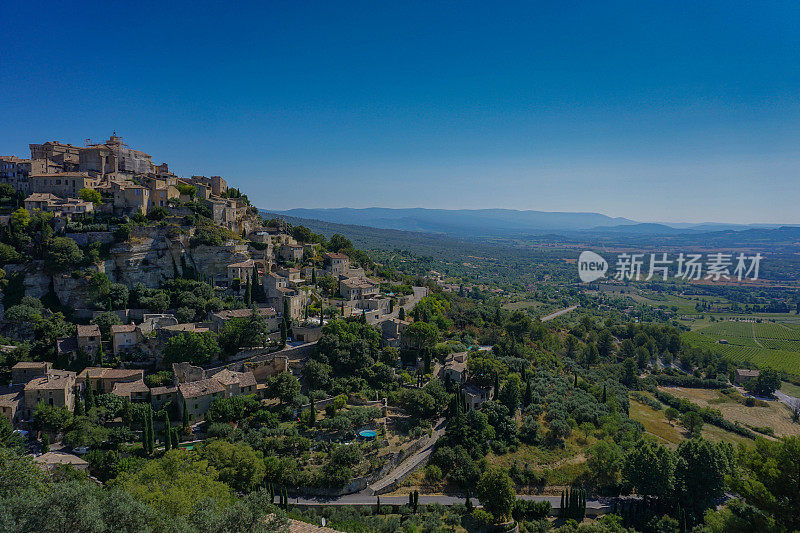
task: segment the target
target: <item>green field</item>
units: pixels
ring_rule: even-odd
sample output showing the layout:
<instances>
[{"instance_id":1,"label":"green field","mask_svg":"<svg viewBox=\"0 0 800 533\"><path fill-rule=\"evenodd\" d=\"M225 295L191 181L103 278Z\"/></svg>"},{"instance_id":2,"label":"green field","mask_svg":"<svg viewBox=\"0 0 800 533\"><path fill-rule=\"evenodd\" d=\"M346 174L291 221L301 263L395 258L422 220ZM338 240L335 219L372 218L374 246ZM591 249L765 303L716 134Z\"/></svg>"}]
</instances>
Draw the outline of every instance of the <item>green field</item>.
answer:
<instances>
[{"instance_id":1,"label":"green field","mask_svg":"<svg viewBox=\"0 0 800 533\"><path fill-rule=\"evenodd\" d=\"M766 322L748 322L722 321L684 333L683 337L690 345L711 350L724 356L735 362L749 361L761 367L768 367L794 374L800 374L800 325Z\"/></svg>"}]
</instances>

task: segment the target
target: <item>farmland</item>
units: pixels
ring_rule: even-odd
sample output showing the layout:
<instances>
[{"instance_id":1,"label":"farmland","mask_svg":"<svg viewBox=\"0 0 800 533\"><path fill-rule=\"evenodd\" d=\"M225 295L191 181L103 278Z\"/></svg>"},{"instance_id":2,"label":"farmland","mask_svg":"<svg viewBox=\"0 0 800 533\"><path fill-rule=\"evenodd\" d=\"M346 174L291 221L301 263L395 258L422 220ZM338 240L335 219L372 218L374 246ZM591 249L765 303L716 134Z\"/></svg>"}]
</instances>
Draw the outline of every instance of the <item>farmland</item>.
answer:
<instances>
[{"instance_id":1,"label":"farmland","mask_svg":"<svg viewBox=\"0 0 800 533\"><path fill-rule=\"evenodd\" d=\"M664 410L656 410L631 398L630 407L630 417L642 423L647 433L655 437L657 441L670 448L677 448L678 444L689 437L686 431L676 422L669 422L664 415ZM709 424L704 424L701 436L713 442L729 442L733 444L742 443L749 446L753 441L737 434Z\"/></svg>"},{"instance_id":2,"label":"farmland","mask_svg":"<svg viewBox=\"0 0 800 533\"><path fill-rule=\"evenodd\" d=\"M794 324L784 324L776 322L752 322L724 321L701 327L683 335L684 339L693 346L712 350L736 362L751 362L760 367L767 367L793 374L800 374L800 327Z\"/></svg>"},{"instance_id":3,"label":"farmland","mask_svg":"<svg viewBox=\"0 0 800 533\"><path fill-rule=\"evenodd\" d=\"M775 432L775 436L788 436L800 434L800 424L792 423L791 410L781 402L773 401L750 407L738 401L735 395L728 396L718 390L669 387L659 387L665 392L677 397L686 399L702 407L708 407L719 410L724 418L751 428L760 427L770 427Z\"/></svg>"}]
</instances>

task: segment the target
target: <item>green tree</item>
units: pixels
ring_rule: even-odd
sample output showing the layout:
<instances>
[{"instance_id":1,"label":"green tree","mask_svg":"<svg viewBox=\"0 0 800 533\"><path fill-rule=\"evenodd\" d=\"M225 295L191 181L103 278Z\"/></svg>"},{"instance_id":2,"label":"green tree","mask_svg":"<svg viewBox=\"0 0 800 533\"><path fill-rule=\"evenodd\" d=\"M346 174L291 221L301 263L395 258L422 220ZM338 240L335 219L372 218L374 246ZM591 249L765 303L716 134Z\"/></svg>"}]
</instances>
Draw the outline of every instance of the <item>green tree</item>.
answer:
<instances>
[{"instance_id":1,"label":"green tree","mask_svg":"<svg viewBox=\"0 0 800 533\"><path fill-rule=\"evenodd\" d=\"M93 204L98 205L102 204L102 197L99 191L94 189L84 188L79 190L78 195L80 199L88 202L92 202Z\"/></svg>"},{"instance_id":2,"label":"green tree","mask_svg":"<svg viewBox=\"0 0 800 533\"><path fill-rule=\"evenodd\" d=\"M671 422L679 418L680 414L678 410L672 407L668 407L664 412L665 417L670 424Z\"/></svg>"},{"instance_id":3,"label":"green tree","mask_svg":"<svg viewBox=\"0 0 800 533\"><path fill-rule=\"evenodd\" d=\"M11 422L3 416L0 416L0 447L17 448L21 447L24 443L24 441L18 433L15 433Z\"/></svg>"},{"instance_id":4,"label":"green tree","mask_svg":"<svg viewBox=\"0 0 800 533\"><path fill-rule=\"evenodd\" d=\"M109 340L110 330L111 326L122 324L122 321L117 314L109 311L105 311L95 316L91 321L92 324L97 324L103 337Z\"/></svg>"},{"instance_id":5,"label":"green tree","mask_svg":"<svg viewBox=\"0 0 800 533\"><path fill-rule=\"evenodd\" d=\"M169 516L188 516L200 501L206 504L226 507L234 503L235 497L231 487L219 480L219 472L200 455L182 450L171 450L158 459L148 461L142 469L134 472L123 472L108 485L121 488L138 500Z\"/></svg>"},{"instance_id":6,"label":"green tree","mask_svg":"<svg viewBox=\"0 0 800 533\"><path fill-rule=\"evenodd\" d=\"M636 362L632 357L625 359L623 363L623 376L622 380L625 385L629 387L635 385L637 381L637 377L638 369Z\"/></svg>"},{"instance_id":7,"label":"green tree","mask_svg":"<svg viewBox=\"0 0 800 533\"><path fill-rule=\"evenodd\" d=\"M181 362L189 362L195 364L204 364L216 358L220 353L220 347L215 336L210 332L204 332L200 333L192 332L186 332L170 337L164 348L164 359L166 363Z\"/></svg>"},{"instance_id":8,"label":"green tree","mask_svg":"<svg viewBox=\"0 0 800 533\"><path fill-rule=\"evenodd\" d=\"M664 500L670 498L674 492L675 482L675 466L676 460L673 452L663 446L641 440L627 452L624 460L622 474L624 480L630 486L641 496Z\"/></svg>"},{"instance_id":9,"label":"green tree","mask_svg":"<svg viewBox=\"0 0 800 533\"><path fill-rule=\"evenodd\" d=\"M288 372L282 372L268 382L268 386L275 396L278 397L281 403L288 404L300 393L301 387L299 382L295 376Z\"/></svg>"},{"instance_id":10,"label":"green tree","mask_svg":"<svg viewBox=\"0 0 800 533\"><path fill-rule=\"evenodd\" d=\"M676 487L684 507L698 518L708 509L714 507L714 500L723 495L726 487L725 478L731 471L733 456L733 447L729 444L723 443L716 445L704 439L693 439L679 443L677 451L677 459L675 471Z\"/></svg>"},{"instance_id":11,"label":"green tree","mask_svg":"<svg viewBox=\"0 0 800 533\"><path fill-rule=\"evenodd\" d=\"M776 371L772 369L762 369L757 377L749 380L745 384L745 388L750 392L756 395L766 397L771 397L776 390L780 389L781 385L781 381L780 374Z\"/></svg>"},{"instance_id":12,"label":"green tree","mask_svg":"<svg viewBox=\"0 0 800 533\"><path fill-rule=\"evenodd\" d=\"M615 487L619 484L620 478L620 473L624 457L621 447L612 441L608 441L602 440L590 448L587 453L587 469L597 486L602 489L607 489Z\"/></svg>"},{"instance_id":13,"label":"green tree","mask_svg":"<svg viewBox=\"0 0 800 533\"><path fill-rule=\"evenodd\" d=\"M75 241L71 239L63 237L56 237L51 239L46 248L45 257L45 266L49 272L61 272L74 269L76 265L80 264L83 260L84 256L82 252Z\"/></svg>"},{"instance_id":14,"label":"green tree","mask_svg":"<svg viewBox=\"0 0 800 533\"><path fill-rule=\"evenodd\" d=\"M777 441L769 441L763 438L757 439L754 446L740 451L738 458L740 468L735 475L730 476L731 490L740 495L744 501L760 510L768 516L773 517L782 530L796 531L800 530L800 515L797 510L800 499L800 448L800 437L794 436L783 438Z\"/></svg>"},{"instance_id":15,"label":"green tree","mask_svg":"<svg viewBox=\"0 0 800 533\"><path fill-rule=\"evenodd\" d=\"M480 479L477 486L477 493L479 500L485 509L489 512L499 521L506 520L511 516L511 512L516 499L516 495L513 483L506 470L501 468L492 467L487 469L483 474Z\"/></svg>"},{"instance_id":16,"label":"green tree","mask_svg":"<svg viewBox=\"0 0 800 533\"><path fill-rule=\"evenodd\" d=\"M509 376L499 393L499 401L506 406L510 410L512 414L515 412L521 401L522 392L521 387L521 379L519 374L514 373Z\"/></svg>"},{"instance_id":17,"label":"green tree","mask_svg":"<svg viewBox=\"0 0 800 533\"><path fill-rule=\"evenodd\" d=\"M37 405L34 415L34 422L36 427L40 429L50 431L54 433L62 432L72 423L72 413L65 407L51 406L47 405L44 401L40 401Z\"/></svg>"},{"instance_id":18,"label":"green tree","mask_svg":"<svg viewBox=\"0 0 800 533\"><path fill-rule=\"evenodd\" d=\"M11 217L11 221L14 227L14 228L18 228L23 230L27 228L31 220L31 216L28 210L23 208L19 208L12 213Z\"/></svg>"},{"instance_id":19,"label":"green tree","mask_svg":"<svg viewBox=\"0 0 800 533\"><path fill-rule=\"evenodd\" d=\"M702 429L703 425L703 420L702 416L698 413L694 411L686 411L681 417L681 423L686 429L690 435L699 435Z\"/></svg>"},{"instance_id":20,"label":"green tree","mask_svg":"<svg viewBox=\"0 0 800 533\"><path fill-rule=\"evenodd\" d=\"M249 492L261 485L265 475L265 467L262 453L243 443L232 443L222 440L213 440L202 447L200 453L202 457L208 461L209 465L216 469L220 480L226 483L239 492Z\"/></svg>"}]
</instances>

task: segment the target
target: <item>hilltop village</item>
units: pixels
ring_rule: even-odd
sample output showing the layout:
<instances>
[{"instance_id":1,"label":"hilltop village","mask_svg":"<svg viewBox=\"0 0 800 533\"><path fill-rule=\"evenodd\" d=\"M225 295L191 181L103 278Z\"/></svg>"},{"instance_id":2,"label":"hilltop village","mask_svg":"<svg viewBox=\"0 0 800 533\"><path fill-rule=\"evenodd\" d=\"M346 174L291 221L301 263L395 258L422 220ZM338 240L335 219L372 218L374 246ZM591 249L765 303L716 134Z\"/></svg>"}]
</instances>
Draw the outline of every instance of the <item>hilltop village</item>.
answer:
<instances>
[{"instance_id":1,"label":"hilltop village","mask_svg":"<svg viewBox=\"0 0 800 533\"><path fill-rule=\"evenodd\" d=\"M165 164L155 165L148 154L128 147L116 134L103 143L80 147L56 141L30 145L30 158L0 157L0 187L7 213L0 216L5 239L1 245L5 283L0 334L16 343L3 346L10 360L21 357L10 369L10 386L0 390L1 413L16 426L28 427L41 403L72 412L90 388L96 394L111 394L134 403L150 403L155 412L172 405L175 419L200 423L215 399L251 395L267 401L274 396L266 381L281 374L301 376L304 360L321 336L323 325L332 318L354 317L380 328L384 345L398 347L407 322L400 317L426 294L427 289L375 278L375 265L340 235L328 241L302 227L291 228L280 220L263 221L246 196L218 176L177 177ZM52 331L43 339L37 332L36 320L49 321ZM43 241L41 250L27 246L35 230Z\"/></svg>"}]
</instances>

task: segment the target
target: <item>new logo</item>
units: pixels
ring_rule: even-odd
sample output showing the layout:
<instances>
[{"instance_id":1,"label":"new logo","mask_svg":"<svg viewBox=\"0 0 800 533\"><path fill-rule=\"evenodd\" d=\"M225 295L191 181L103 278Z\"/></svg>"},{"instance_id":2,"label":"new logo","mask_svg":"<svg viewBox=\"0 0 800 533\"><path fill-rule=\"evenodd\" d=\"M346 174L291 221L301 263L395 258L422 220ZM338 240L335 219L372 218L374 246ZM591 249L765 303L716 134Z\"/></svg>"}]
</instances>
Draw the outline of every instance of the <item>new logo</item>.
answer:
<instances>
[{"instance_id":1,"label":"new logo","mask_svg":"<svg viewBox=\"0 0 800 533\"><path fill-rule=\"evenodd\" d=\"M580 255L578 261L578 271L579 277L583 283L588 283L604 277L609 265L604 258L597 254L591 251L583 251Z\"/></svg>"}]
</instances>

